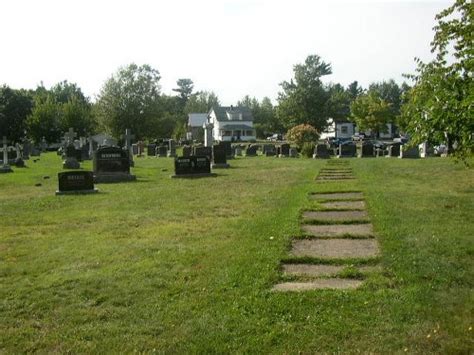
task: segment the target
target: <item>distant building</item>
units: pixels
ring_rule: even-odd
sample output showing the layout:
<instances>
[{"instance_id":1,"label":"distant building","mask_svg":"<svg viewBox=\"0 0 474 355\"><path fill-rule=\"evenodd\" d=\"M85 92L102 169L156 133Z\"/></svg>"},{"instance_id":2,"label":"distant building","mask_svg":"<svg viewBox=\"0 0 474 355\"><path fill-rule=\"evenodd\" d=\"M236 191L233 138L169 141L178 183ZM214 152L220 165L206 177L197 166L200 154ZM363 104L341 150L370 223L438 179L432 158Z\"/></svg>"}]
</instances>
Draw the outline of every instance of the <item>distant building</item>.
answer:
<instances>
[{"instance_id":1,"label":"distant building","mask_svg":"<svg viewBox=\"0 0 474 355\"><path fill-rule=\"evenodd\" d=\"M256 139L256 132L253 126L253 116L251 110L247 107L235 107L232 106L228 107L213 107L207 116L207 124L213 126L212 133L213 139L216 141L248 141Z\"/></svg>"},{"instance_id":2,"label":"distant building","mask_svg":"<svg viewBox=\"0 0 474 355\"><path fill-rule=\"evenodd\" d=\"M347 120L342 119L338 120L334 120L330 119L327 127L325 131L321 133L320 139L325 139L329 137L342 138L351 138L354 134L359 133L357 126L353 123ZM384 139L390 139L394 137L396 133L396 126L391 123L387 123L387 132L379 132L379 138ZM370 130L363 132L367 135L370 135Z\"/></svg>"},{"instance_id":3,"label":"distant building","mask_svg":"<svg viewBox=\"0 0 474 355\"><path fill-rule=\"evenodd\" d=\"M187 136L187 140L197 140L202 141L204 133L203 125L206 123L208 115L207 113L188 113Z\"/></svg>"}]
</instances>

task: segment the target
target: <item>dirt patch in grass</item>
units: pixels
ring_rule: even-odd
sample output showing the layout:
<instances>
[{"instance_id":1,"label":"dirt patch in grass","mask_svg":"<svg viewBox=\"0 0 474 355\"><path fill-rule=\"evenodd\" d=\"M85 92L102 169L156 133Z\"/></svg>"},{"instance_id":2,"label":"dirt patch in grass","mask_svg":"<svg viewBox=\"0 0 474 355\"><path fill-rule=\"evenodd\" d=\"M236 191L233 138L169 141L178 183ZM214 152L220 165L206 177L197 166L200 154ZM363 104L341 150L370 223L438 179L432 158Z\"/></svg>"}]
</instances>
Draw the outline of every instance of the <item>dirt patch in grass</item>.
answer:
<instances>
[{"instance_id":1,"label":"dirt patch in grass","mask_svg":"<svg viewBox=\"0 0 474 355\"><path fill-rule=\"evenodd\" d=\"M297 292L313 290L330 289L340 290L341 289L355 289L360 286L363 282L359 280L347 279L334 278L332 279L322 279L309 282L286 282L278 284L273 287L273 291L284 292L294 291Z\"/></svg>"},{"instance_id":2,"label":"dirt patch in grass","mask_svg":"<svg viewBox=\"0 0 474 355\"><path fill-rule=\"evenodd\" d=\"M324 237L330 237L355 236L373 236L373 228L372 224L368 223L369 224L342 224L320 225L303 225L302 228L303 231L313 236Z\"/></svg>"},{"instance_id":3,"label":"dirt patch in grass","mask_svg":"<svg viewBox=\"0 0 474 355\"><path fill-rule=\"evenodd\" d=\"M298 257L332 258L366 258L378 256L380 252L378 244L375 239L304 239L302 240L293 240L292 245L291 255Z\"/></svg>"}]
</instances>

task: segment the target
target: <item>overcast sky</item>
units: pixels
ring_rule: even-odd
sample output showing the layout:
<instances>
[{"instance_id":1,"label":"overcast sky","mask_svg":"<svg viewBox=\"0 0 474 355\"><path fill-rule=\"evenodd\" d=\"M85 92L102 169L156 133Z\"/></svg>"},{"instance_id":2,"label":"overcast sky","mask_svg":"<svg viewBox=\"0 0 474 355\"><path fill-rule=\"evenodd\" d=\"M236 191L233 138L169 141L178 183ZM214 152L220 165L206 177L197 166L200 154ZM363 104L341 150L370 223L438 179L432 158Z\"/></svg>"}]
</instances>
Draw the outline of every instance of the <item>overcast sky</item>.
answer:
<instances>
[{"instance_id":1,"label":"overcast sky","mask_svg":"<svg viewBox=\"0 0 474 355\"><path fill-rule=\"evenodd\" d=\"M160 72L163 93L170 93L178 78L189 78L194 81L196 90L211 90L217 93L223 104L234 104L246 94L260 98L267 96L274 100L277 96L280 82L292 78L292 65L303 62L308 54L317 54L332 65L333 74L325 80L346 85L357 79L365 88L371 82L392 78L401 83L403 79L401 74L415 71L414 56L426 60L431 57L429 44L433 37L434 16L452 3L444 1L393 1L241 0L74 0L0 0L1 53L0 58L0 84L6 84L14 88L35 88L42 80L47 87L64 80L77 83L88 96L94 100L105 80L121 66L131 63L149 64Z\"/></svg>"}]
</instances>

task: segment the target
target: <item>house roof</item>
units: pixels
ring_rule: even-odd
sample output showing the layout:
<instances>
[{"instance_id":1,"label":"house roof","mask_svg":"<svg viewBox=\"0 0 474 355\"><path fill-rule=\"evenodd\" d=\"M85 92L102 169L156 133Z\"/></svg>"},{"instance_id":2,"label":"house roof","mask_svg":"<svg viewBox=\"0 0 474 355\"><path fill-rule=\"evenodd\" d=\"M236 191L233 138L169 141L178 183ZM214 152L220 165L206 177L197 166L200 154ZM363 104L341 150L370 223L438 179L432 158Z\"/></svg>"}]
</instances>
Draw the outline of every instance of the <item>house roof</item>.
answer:
<instances>
[{"instance_id":1,"label":"house roof","mask_svg":"<svg viewBox=\"0 0 474 355\"><path fill-rule=\"evenodd\" d=\"M247 107L240 106L236 107L232 106L221 106L217 107L213 107L212 110L215 112L217 121L253 121L253 116L251 110ZM232 113L237 115L241 114L243 119L232 119ZM228 112L231 116L229 118Z\"/></svg>"},{"instance_id":2,"label":"house roof","mask_svg":"<svg viewBox=\"0 0 474 355\"><path fill-rule=\"evenodd\" d=\"M188 126L195 127L203 127L203 124L206 122L208 114L206 113L191 113L189 114L188 115Z\"/></svg>"}]
</instances>

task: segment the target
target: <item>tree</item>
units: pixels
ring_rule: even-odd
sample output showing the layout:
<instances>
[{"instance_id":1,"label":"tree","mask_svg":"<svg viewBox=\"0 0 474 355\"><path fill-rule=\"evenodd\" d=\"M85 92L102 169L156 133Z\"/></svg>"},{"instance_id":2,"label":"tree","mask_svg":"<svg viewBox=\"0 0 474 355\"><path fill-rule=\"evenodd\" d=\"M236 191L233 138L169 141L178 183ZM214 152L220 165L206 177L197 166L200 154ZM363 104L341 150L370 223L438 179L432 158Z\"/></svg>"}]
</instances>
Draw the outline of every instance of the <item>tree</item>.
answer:
<instances>
[{"instance_id":1,"label":"tree","mask_svg":"<svg viewBox=\"0 0 474 355\"><path fill-rule=\"evenodd\" d=\"M474 8L471 1L463 0L456 0L454 4L437 15L438 24L434 27L435 35L431 45L432 52L436 54L435 60L425 63L416 58L417 67L416 74L407 76L415 82L413 87L407 94L407 102L403 105L402 112L404 127L410 135L413 145L424 141L447 142L449 153L463 159L472 154L473 149L474 115L474 60L472 43L474 30Z\"/></svg>"},{"instance_id":2,"label":"tree","mask_svg":"<svg viewBox=\"0 0 474 355\"><path fill-rule=\"evenodd\" d=\"M161 77L158 70L154 69L148 65L139 66L135 64L131 64L121 68L106 81L100 92L97 103L97 112L99 123L105 130L117 137L124 133L126 128L130 128L135 135L137 139L142 139L153 135L160 131L160 113L163 119L163 113L159 110L160 88L159 81Z\"/></svg>"},{"instance_id":3,"label":"tree","mask_svg":"<svg viewBox=\"0 0 474 355\"><path fill-rule=\"evenodd\" d=\"M373 83L369 85L368 93L374 93L383 100L391 105L391 108L393 117L400 115L401 100L402 90L394 80L390 79L389 81L385 81Z\"/></svg>"},{"instance_id":4,"label":"tree","mask_svg":"<svg viewBox=\"0 0 474 355\"><path fill-rule=\"evenodd\" d=\"M307 124L303 124L293 127L288 130L286 137L288 141L297 145L300 150L305 143L313 143L318 141L319 135L318 131L312 126Z\"/></svg>"},{"instance_id":5,"label":"tree","mask_svg":"<svg viewBox=\"0 0 474 355\"><path fill-rule=\"evenodd\" d=\"M73 95L66 103L60 104L61 112L59 121L61 130L65 133L69 128L73 128L77 132L79 136L86 136L94 132L96 123L93 118L92 109L91 104L80 99L77 95Z\"/></svg>"},{"instance_id":6,"label":"tree","mask_svg":"<svg viewBox=\"0 0 474 355\"><path fill-rule=\"evenodd\" d=\"M329 98L326 104L326 110L329 116L330 117L336 120L347 119L350 114L351 95L346 91L342 85L338 84L332 84L328 86L329 94Z\"/></svg>"},{"instance_id":7,"label":"tree","mask_svg":"<svg viewBox=\"0 0 474 355\"><path fill-rule=\"evenodd\" d=\"M387 129L387 124L393 119L393 115L390 104L386 102L374 92L359 96L351 105L351 113L350 120L356 123L360 130L363 131L369 130L375 133L378 138L380 132L385 132Z\"/></svg>"},{"instance_id":8,"label":"tree","mask_svg":"<svg viewBox=\"0 0 474 355\"><path fill-rule=\"evenodd\" d=\"M185 114L194 113L205 113L209 112L211 108L216 106L220 106L220 102L218 96L213 92L204 91L200 91L191 95L186 103L185 109L184 110Z\"/></svg>"},{"instance_id":9,"label":"tree","mask_svg":"<svg viewBox=\"0 0 474 355\"><path fill-rule=\"evenodd\" d=\"M357 81L355 81L348 85L346 91L350 98L351 102L364 93L364 89L363 88L359 86Z\"/></svg>"},{"instance_id":10,"label":"tree","mask_svg":"<svg viewBox=\"0 0 474 355\"><path fill-rule=\"evenodd\" d=\"M178 79L177 84L178 87L173 89L172 90L179 93L179 97L181 105L183 109L187 101L191 95L194 87L193 81L190 79L185 78L187 79Z\"/></svg>"},{"instance_id":11,"label":"tree","mask_svg":"<svg viewBox=\"0 0 474 355\"><path fill-rule=\"evenodd\" d=\"M18 142L24 137L27 126L27 117L31 112L33 105L33 99L25 90L14 90L5 85L0 88L0 139L5 135L9 140Z\"/></svg>"},{"instance_id":12,"label":"tree","mask_svg":"<svg viewBox=\"0 0 474 355\"><path fill-rule=\"evenodd\" d=\"M48 143L54 143L60 141L62 131L60 127L61 106L50 96L38 96L35 100L35 105L30 116L29 114L27 121L29 134L37 143L41 141L43 137L45 138Z\"/></svg>"},{"instance_id":13,"label":"tree","mask_svg":"<svg viewBox=\"0 0 474 355\"><path fill-rule=\"evenodd\" d=\"M282 124L287 128L304 123L310 124L319 130L323 130L330 116L327 110L327 102L330 97L330 93L323 85L321 78L332 73L330 64L326 63L317 55L310 55L306 59L304 64L299 64L294 66L294 79L280 83L283 91L279 93L278 98L279 104L277 110L277 115Z\"/></svg>"}]
</instances>

